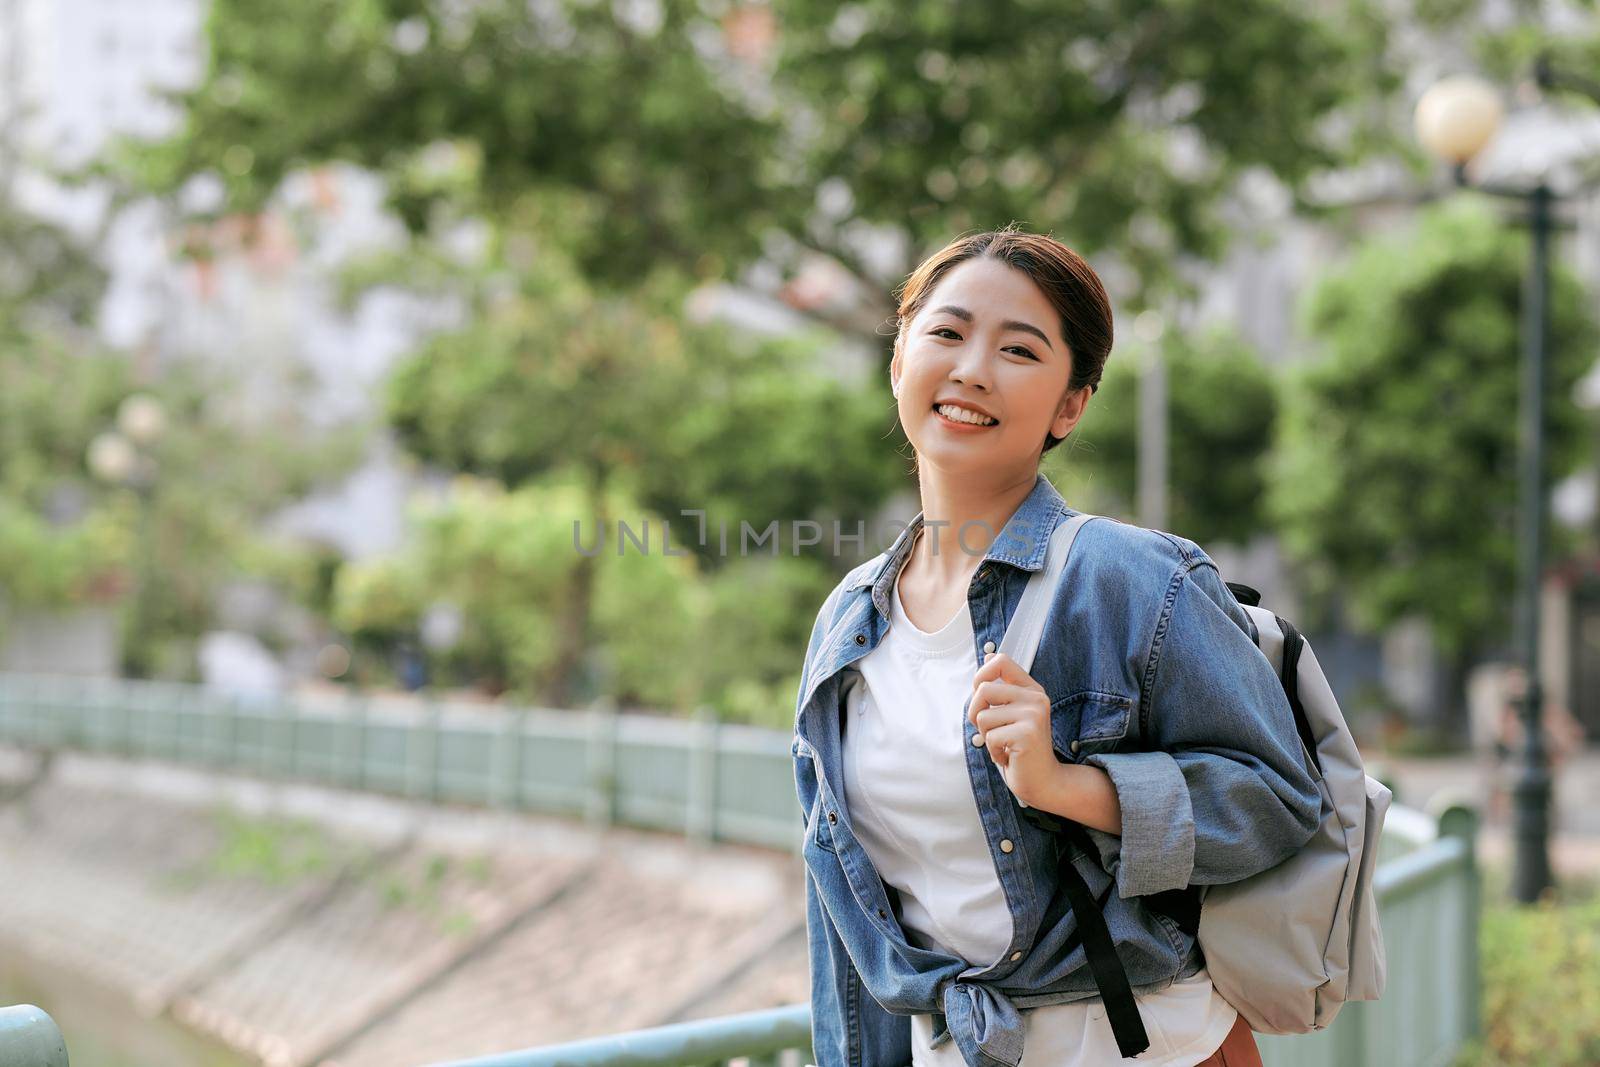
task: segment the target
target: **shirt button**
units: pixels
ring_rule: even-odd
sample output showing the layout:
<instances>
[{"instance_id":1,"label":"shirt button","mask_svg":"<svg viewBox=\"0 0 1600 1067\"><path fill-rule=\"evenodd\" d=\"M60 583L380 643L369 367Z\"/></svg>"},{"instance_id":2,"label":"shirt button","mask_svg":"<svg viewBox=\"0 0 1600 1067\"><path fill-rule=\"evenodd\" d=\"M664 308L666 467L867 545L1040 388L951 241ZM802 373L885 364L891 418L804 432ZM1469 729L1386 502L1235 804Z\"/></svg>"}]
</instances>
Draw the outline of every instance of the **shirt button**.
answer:
<instances>
[{"instance_id":1,"label":"shirt button","mask_svg":"<svg viewBox=\"0 0 1600 1067\"><path fill-rule=\"evenodd\" d=\"M1080 742L1077 740L1073 740L1070 744L1070 751L1075 754L1079 752L1080 748Z\"/></svg>"},{"instance_id":2,"label":"shirt button","mask_svg":"<svg viewBox=\"0 0 1600 1067\"><path fill-rule=\"evenodd\" d=\"M984 740L982 733L975 733L972 737L972 743L974 747L982 747Z\"/></svg>"},{"instance_id":3,"label":"shirt button","mask_svg":"<svg viewBox=\"0 0 1600 1067\"><path fill-rule=\"evenodd\" d=\"M1013 961L1020 959L1023 953L1019 950L1020 951L1013 952L1010 958Z\"/></svg>"},{"instance_id":4,"label":"shirt button","mask_svg":"<svg viewBox=\"0 0 1600 1067\"><path fill-rule=\"evenodd\" d=\"M835 824L837 820L836 812L830 811L828 813L828 820L830 824Z\"/></svg>"},{"instance_id":5,"label":"shirt button","mask_svg":"<svg viewBox=\"0 0 1600 1067\"><path fill-rule=\"evenodd\" d=\"M1009 839L1003 839L1000 843L1001 850L1006 853L1013 851L1013 842Z\"/></svg>"},{"instance_id":6,"label":"shirt button","mask_svg":"<svg viewBox=\"0 0 1600 1067\"><path fill-rule=\"evenodd\" d=\"M996 644L991 639L990 641L986 641L983 647L985 653L988 653L996 651Z\"/></svg>"},{"instance_id":7,"label":"shirt button","mask_svg":"<svg viewBox=\"0 0 1600 1067\"><path fill-rule=\"evenodd\" d=\"M886 918L886 912L881 908L877 911L879 918Z\"/></svg>"},{"instance_id":8,"label":"shirt button","mask_svg":"<svg viewBox=\"0 0 1600 1067\"><path fill-rule=\"evenodd\" d=\"M866 641L865 635L858 633L855 637L856 644L860 645L864 645Z\"/></svg>"}]
</instances>

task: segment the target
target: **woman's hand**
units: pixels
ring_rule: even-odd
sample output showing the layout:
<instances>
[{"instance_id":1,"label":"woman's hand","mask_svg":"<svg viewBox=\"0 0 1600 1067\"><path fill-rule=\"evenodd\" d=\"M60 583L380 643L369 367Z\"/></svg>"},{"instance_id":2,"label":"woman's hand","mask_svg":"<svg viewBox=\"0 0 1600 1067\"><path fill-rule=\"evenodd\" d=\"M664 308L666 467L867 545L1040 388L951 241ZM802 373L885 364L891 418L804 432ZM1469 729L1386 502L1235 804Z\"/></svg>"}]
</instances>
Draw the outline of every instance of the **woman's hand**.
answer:
<instances>
[{"instance_id":1,"label":"woman's hand","mask_svg":"<svg viewBox=\"0 0 1600 1067\"><path fill-rule=\"evenodd\" d=\"M1006 653L990 652L974 676L974 689L967 713L1013 794L1029 807L1043 807L1047 798L1052 798L1060 784L1063 766L1053 752L1049 698L1046 691Z\"/></svg>"}]
</instances>

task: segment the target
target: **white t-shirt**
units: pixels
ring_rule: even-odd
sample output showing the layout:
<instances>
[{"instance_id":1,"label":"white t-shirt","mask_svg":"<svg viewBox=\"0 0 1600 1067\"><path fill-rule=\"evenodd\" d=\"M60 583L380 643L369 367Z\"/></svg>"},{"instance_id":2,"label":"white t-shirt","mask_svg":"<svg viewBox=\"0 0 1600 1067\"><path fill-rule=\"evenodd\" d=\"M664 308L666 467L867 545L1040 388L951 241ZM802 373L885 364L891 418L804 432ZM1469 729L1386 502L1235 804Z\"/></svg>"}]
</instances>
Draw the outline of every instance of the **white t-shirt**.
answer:
<instances>
[{"instance_id":1,"label":"white t-shirt","mask_svg":"<svg viewBox=\"0 0 1600 1067\"><path fill-rule=\"evenodd\" d=\"M896 585L891 591L892 621L883 641L855 664L846 685L842 755L845 798L855 833L885 881L899 890L905 934L919 947L940 949L982 966L996 962L1011 942L1011 916L983 830L965 759L962 711L978 666L970 613L966 604L935 634L919 630L904 613ZM1025 1047L1020 1067L1096 1067L1121 1062L1149 1067L1190 1067L1208 1058L1221 1045L1237 1019L1237 1011L1218 994L1205 970L1166 989L1136 998L1151 1045L1137 1060L1122 1059L1099 998L1024 1009ZM913 1067L965 1067L953 1040L932 1049L933 1016L912 1016Z\"/></svg>"}]
</instances>

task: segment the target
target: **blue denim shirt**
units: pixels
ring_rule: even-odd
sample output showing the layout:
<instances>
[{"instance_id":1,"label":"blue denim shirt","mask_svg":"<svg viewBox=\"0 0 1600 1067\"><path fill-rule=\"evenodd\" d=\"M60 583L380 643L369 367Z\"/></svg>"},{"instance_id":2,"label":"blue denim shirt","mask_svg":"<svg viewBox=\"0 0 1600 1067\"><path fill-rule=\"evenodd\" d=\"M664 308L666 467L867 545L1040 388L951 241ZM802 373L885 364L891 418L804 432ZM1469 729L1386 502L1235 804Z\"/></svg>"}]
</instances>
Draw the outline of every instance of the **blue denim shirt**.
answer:
<instances>
[{"instance_id":1,"label":"blue denim shirt","mask_svg":"<svg viewBox=\"0 0 1600 1067\"><path fill-rule=\"evenodd\" d=\"M1058 886L1057 849L1065 847L1098 901L1135 994L1157 990L1197 973L1204 961L1191 934L1140 898L1184 886L1232 882L1277 865L1306 842L1318 826L1321 798L1302 757L1290 707L1273 668L1255 644L1254 624L1224 584L1214 563L1192 540L1104 518L1089 521L1078 533L1030 673L1048 694L1056 758L1100 767L1115 784L1123 819L1120 836L1087 829L1098 856L1073 848L1037 822L1061 817L1018 805L986 749L970 745L974 727L964 722L967 766L984 833L1012 918L1011 940L990 966L910 943L901 925L897 891L883 881L857 837L842 795L842 696L854 662L875 648L889 627L891 590L924 517L919 513L887 551L847 573L819 611L807 650L792 744L795 780L802 813L814 1049L817 1067L904 1067L910 1062L910 1014L935 1014L934 1046L953 1039L969 1067L1017 1067L1024 1051L1022 1009L1098 996L1073 914ZM1028 578L1042 566L1050 532L1074 512L1043 475L991 545L967 590L978 660L987 641L999 645Z\"/></svg>"}]
</instances>

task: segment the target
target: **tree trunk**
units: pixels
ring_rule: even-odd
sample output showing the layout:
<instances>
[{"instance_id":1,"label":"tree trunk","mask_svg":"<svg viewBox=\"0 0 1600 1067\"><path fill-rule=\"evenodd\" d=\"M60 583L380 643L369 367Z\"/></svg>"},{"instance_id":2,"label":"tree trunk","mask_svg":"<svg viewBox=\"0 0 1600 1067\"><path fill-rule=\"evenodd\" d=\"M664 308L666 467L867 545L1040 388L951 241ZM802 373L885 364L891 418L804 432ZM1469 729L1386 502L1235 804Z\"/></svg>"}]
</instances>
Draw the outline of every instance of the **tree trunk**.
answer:
<instances>
[{"instance_id":1,"label":"tree trunk","mask_svg":"<svg viewBox=\"0 0 1600 1067\"><path fill-rule=\"evenodd\" d=\"M604 499L608 473L602 463L591 466L588 486L589 510L599 530L595 553L591 555L579 553L567 584L567 594L558 607L559 628L557 657L551 671L549 686L550 701L557 707L570 707L580 700L590 699L600 694L581 692L580 676L589 647L593 598L598 556L607 546L609 520Z\"/></svg>"}]
</instances>

